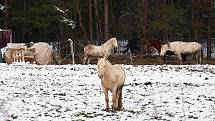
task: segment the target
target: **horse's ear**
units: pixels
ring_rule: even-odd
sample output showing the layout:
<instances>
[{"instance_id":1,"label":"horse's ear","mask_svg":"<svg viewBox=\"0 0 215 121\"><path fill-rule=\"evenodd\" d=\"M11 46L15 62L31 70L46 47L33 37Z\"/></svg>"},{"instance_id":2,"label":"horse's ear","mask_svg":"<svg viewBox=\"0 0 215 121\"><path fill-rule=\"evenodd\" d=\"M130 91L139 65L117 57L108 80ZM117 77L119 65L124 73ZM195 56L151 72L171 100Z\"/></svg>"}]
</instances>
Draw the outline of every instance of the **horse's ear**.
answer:
<instances>
[{"instance_id":1,"label":"horse's ear","mask_svg":"<svg viewBox=\"0 0 215 121\"><path fill-rule=\"evenodd\" d=\"M167 46L170 47L170 45L171 44L167 43Z\"/></svg>"},{"instance_id":2,"label":"horse's ear","mask_svg":"<svg viewBox=\"0 0 215 121\"><path fill-rule=\"evenodd\" d=\"M171 47L170 46L169 42L170 44L169 40L165 40L163 45L166 44L167 44L167 47Z\"/></svg>"}]
</instances>

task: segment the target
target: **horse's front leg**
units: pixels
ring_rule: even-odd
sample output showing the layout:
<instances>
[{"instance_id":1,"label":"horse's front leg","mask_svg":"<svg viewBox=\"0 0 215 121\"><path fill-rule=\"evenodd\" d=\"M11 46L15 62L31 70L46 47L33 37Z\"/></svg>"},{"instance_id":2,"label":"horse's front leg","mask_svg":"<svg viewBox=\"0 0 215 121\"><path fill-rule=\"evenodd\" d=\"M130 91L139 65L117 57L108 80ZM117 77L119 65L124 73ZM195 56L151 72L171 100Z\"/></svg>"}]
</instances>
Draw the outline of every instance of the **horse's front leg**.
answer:
<instances>
[{"instance_id":1,"label":"horse's front leg","mask_svg":"<svg viewBox=\"0 0 215 121\"><path fill-rule=\"evenodd\" d=\"M85 55L84 54L83 64L87 64L86 63L88 57Z\"/></svg>"},{"instance_id":2,"label":"horse's front leg","mask_svg":"<svg viewBox=\"0 0 215 121\"><path fill-rule=\"evenodd\" d=\"M108 90L107 89L103 87L103 91L105 96L106 105L106 109L105 109L108 113L109 111L109 103Z\"/></svg>"},{"instance_id":3,"label":"horse's front leg","mask_svg":"<svg viewBox=\"0 0 215 121\"><path fill-rule=\"evenodd\" d=\"M91 57L88 57L87 62L87 64L89 64L91 59Z\"/></svg>"}]
</instances>

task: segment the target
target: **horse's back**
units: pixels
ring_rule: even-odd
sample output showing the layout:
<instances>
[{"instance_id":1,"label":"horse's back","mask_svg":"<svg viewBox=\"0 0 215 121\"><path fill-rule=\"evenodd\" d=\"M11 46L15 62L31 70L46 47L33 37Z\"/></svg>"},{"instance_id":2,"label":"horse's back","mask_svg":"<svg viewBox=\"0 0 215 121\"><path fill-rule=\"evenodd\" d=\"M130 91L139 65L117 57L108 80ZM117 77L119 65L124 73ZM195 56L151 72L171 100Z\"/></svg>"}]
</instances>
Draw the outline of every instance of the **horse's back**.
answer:
<instances>
[{"instance_id":1,"label":"horse's back","mask_svg":"<svg viewBox=\"0 0 215 121\"><path fill-rule=\"evenodd\" d=\"M196 52L200 51L202 47L202 45L200 43L196 42L189 42L185 43L182 47L184 47L190 50L190 51L195 53Z\"/></svg>"},{"instance_id":2,"label":"horse's back","mask_svg":"<svg viewBox=\"0 0 215 121\"><path fill-rule=\"evenodd\" d=\"M120 80L124 85L125 78L126 76L124 68L120 65L119 64L115 64L114 66L113 64L114 71L116 75Z\"/></svg>"},{"instance_id":3,"label":"horse's back","mask_svg":"<svg viewBox=\"0 0 215 121\"><path fill-rule=\"evenodd\" d=\"M95 48L95 46L96 45L90 44L84 47L84 51L89 50L91 50Z\"/></svg>"},{"instance_id":4,"label":"horse's back","mask_svg":"<svg viewBox=\"0 0 215 121\"><path fill-rule=\"evenodd\" d=\"M201 50L202 46L200 43L196 42L189 42L175 41L176 42L171 42L170 44L172 49L173 47L174 49L175 50L182 53L187 53L185 52L190 53L194 53Z\"/></svg>"},{"instance_id":5,"label":"horse's back","mask_svg":"<svg viewBox=\"0 0 215 121\"><path fill-rule=\"evenodd\" d=\"M125 80L125 72L122 66L117 64L115 65L111 65L107 66L104 73L105 73L104 79L109 81L111 85L117 85L122 86L124 84Z\"/></svg>"},{"instance_id":6,"label":"horse's back","mask_svg":"<svg viewBox=\"0 0 215 121\"><path fill-rule=\"evenodd\" d=\"M103 56L98 52L100 52L100 48L101 47L97 46L91 44L84 47L84 52L86 55L97 56Z\"/></svg>"}]
</instances>

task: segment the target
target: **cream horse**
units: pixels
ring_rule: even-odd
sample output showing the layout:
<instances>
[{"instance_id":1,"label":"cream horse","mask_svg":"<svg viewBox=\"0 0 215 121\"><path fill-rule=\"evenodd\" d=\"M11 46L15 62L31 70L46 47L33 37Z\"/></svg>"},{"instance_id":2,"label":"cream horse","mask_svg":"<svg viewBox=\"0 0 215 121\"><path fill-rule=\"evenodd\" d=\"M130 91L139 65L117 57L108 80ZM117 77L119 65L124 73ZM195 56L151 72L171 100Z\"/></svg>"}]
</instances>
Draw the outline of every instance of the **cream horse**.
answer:
<instances>
[{"instance_id":1,"label":"cream horse","mask_svg":"<svg viewBox=\"0 0 215 121\"><path fill-rule=\"evenodd\" d=\"M114 111L121 110L122 106L122 89L125 81L126 75L124 70L122 66L117 64L116 65L112 65L109 61L104 58L100 58L102 59L99 59L97 64L98 66L99 78L101 79L101 83L105 97L106 105L106 111L109 111L109 104L108 91L110 90L112 93L112 110Z\"/></svg>"},{"instance_id":2,"label":"cream horse","mask_svg":"<svg viewBox=\"0 0 215 121\"><path fill-rule=\"evenodd\" d=\"M117 39L115 37L110 39L102 45L100 46L96 46L91 44L86 46L85 48L84 46L84 56L83 63L84 65L87 61L87 64L89 64L91 57L98 57L105 58L107 59L111 53L111 49L115 47L118 47Z\"/></svg>"},{"instance_id":3,"label":"cream horse","mask_svg":"<svg viewBox=\"0 0 215 121\"><path fill-rule=\"evenodd\" d=\"M181 54L194 54L196 58L197 62L197 64L201 64L202 62L203 54L202 45L196 42L188 42L174 41L176 42L171 42L164 45L162 45L160 55L163 56L165 55L166 51L168 51L169 50L174 52L176 56L177 55L178 57L180 62L182 63L182 59Z\"/></svg>"}]
</instances>

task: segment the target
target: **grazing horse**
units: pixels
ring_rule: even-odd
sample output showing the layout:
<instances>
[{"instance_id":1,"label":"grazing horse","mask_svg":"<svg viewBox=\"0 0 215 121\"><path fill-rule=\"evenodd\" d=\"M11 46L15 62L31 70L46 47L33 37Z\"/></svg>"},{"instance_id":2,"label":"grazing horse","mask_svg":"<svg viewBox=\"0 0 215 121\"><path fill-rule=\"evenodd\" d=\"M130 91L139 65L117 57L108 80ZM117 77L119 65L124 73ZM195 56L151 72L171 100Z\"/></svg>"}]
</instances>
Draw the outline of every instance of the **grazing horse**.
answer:
<instances>
[{"instance_id":1,"label":"grazing horse","mask_svg":"<svg viewBox=\"0 0 215 121\"><path fill-rule=\"evenodd\" d=\"M91 57L99 57L106 58L106 60L109 56L111 52L111 49L115 47L118 47L118 45L116 37L110 39L102 45L100 46L96 46L91 44L86 46L85 48L84 46L84 56L83 63L84 65L87 61L87 64L89 64Z\"/></svg>"},{"instance_id":2,"label":"grazing horse","mask_svg":"<svg viewBox=\"0 0 215 121\"><path fill-rule=\"evenodd\" d=\"M164 45L162 45L160 55L163 56L165 55L166 51L173 51L175 54L176 55L178 56L180 62L182 63L182 59L181 54L194 54L196 58L197 62L197 64L201 64L202 62L203 54L202 45L196 42L188 42L174 41L176 42L171 42Z\"/></svg>"},{"instance_id":3,"label":"grazing horse","mask_svg":"<svg viewBox=\"0 0 215 121\"><path fill-rule=\"evenodd\" d=\"M108 91L110 90L112 93L112 110L115 111L120 110L122 107L122 90L125 80L126 75L124 70L122 66L117 64L116 65L112 65L106 58L102 58L100 59L99 59L97 64L98 66L98 71L100 80L101 78L101 83L103 90L104 96L105 94L106 107L106 111L109 111L109 104Z\"/></svg>"}]
</instances>

